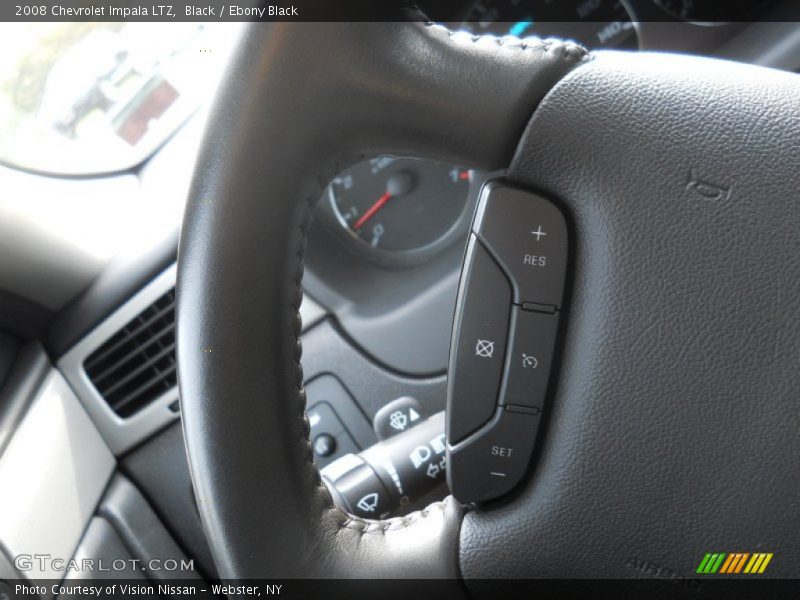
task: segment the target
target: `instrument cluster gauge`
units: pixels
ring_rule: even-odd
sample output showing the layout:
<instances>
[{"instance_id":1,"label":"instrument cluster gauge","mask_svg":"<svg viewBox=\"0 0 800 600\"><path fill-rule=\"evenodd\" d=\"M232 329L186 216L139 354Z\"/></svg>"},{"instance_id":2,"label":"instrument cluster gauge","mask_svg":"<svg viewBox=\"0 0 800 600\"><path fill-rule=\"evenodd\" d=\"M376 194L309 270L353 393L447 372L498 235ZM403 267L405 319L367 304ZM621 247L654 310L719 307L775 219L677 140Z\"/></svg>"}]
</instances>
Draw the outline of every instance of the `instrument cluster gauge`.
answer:
<instances>
[{"instance_id":1,"label":"instrument cluster gauge","mask_svg":"<svg viewBox=\"0 0 800 600\"><path fill-rule=\"evenodd\" d=\"M327 188L327 198L337 226L344 234L344 240L361 254L379 262L401 265L422 262L447 246L462 234L466 235L471 212L468 208L475 172L457 166L413 158L381 156L352 166L335 177Z\"/></svg>"},{"instance_id":2,"label":"instrument cluster gauge","mask_svg":"<svg viewBox=\"0 0 800 600\"><path fill-rule=\"evenodd\" d=\"M521 38L535 36L543 38L554 37L573 40L591 49L609 48L626 49L638 49L638 39L634 23L622 0L473 0L461 14L461 21L446 23L450 28L466 30L477 34L510 35Z\"/></svg>"},{"instance_id":3,"label":"instrument cluster gauge","mask_svg":"<svg viewBox=\"0 0 800 600\"><path fill-rule=\"evenodd\" d=\"M754 13L768 5L770 0L730 0L726 2L702 2L695 0L653 0L657 5L674 18L683 21L706 24L717 24L751 18Z\"/></svg>"}]
</instances>

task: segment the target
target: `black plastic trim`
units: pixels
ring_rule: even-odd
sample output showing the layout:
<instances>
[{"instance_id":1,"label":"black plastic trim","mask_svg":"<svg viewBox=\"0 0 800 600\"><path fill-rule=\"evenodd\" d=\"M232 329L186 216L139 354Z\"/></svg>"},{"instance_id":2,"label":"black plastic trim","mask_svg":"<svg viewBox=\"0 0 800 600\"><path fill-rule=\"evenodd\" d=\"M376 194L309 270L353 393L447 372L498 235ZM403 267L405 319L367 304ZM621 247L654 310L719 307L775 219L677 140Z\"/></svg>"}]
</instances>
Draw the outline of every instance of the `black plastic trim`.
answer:
<instances>
[{"instance_id":1,"label":"black plastic trim","mask_svg":"<svg viewBox=\"0 0 800 600\"><path fill-rule=\"evenodd\" d=\"M0 329L22 339L34 339L39 337L45 332L55 313L50 309L34 301L5 290L0 290Z\"/></svg>"}]
</instances>

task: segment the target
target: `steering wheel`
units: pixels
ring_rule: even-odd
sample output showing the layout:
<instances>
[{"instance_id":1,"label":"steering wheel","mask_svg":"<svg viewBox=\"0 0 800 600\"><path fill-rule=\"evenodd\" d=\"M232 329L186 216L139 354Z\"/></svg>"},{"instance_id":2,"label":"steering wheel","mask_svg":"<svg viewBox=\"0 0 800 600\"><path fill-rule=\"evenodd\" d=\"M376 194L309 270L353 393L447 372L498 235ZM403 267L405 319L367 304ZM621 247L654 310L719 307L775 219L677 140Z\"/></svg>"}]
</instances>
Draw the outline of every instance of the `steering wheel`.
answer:
<instances>
[{"instance_id":1,"label":"steering wheel","mask_svg":"<svg viewBox=\"0 0 800 600\"><path fill-rule=\"evenodd\" d=\"M249 24L212 112L191 190L180 243L178 285L178 357L185 436L198 503L220 575L227 578L321 577L466 578L523 577L692 577L705 552L771 552L775 556L765 576L797 576L800 557L798 393L800 370L800 79L792 74L711 59L604 51L593 53L566 41L468 36L428 23L337 23ZM569 220L571 256L559 367L539 449L521 486L495 503L464 507L451 498L403 518L365 521L335 508L312 461L303 387L299 315L305 238L315 202L332 176L357 160L382 154L409 155L489 170L507 167L507 180L556 201Z\"/></svg>"}]
</instances>

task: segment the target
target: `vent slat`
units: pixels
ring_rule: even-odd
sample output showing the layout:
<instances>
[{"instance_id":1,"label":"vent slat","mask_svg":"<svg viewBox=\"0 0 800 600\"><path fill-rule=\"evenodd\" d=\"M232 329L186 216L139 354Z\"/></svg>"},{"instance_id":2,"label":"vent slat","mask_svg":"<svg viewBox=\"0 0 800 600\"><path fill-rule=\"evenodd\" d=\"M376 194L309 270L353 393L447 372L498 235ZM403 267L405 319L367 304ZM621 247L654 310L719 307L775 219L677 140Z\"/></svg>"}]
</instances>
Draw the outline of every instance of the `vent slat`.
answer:
<instances>
[{"instance_id":1,"label":"vent slat","mask_svg":"<svg viewBox=\"0 0 800 600\"><path fill-rule=\"evenodd\" d=\"M168 327L149 340L144 344L140 346L131 346L127 353L122 356L113 364L109 366L103 371L93 376L93 380L98 389L105 389L104 382L108 377L114 375L118 376L118 372L123 372L128 371L136 365L127 365L135 358L142 357L146 357L146 352L152 347L161 343L165 336L170 336L174 341L174 334L175 324L171 323Z\"/></svg>"},{"instance_id":2,"label":"vent slat","mask_svg":"<svg viewBox=\"0 0 800 600\"><path fill-rule=\"evenodd\" d=\"M159 360L169 353L174 354L174 342L167 347L161 350L155 355L144 362L134 369L128 372L120 379L116 381L109 387L103 389L104 396L111 397L120 388L140 374L155 364Z\"/></svg>"},{"instance_id":3,"label":"vent slat","mask_svg":"<svg viewBox=\"0 0 800 600\"><path fill-rule=\"evenodd\" d=\"M174 298L170 303L159 310L156 314L145 316L145 313L156 305L155 304L148 308L126 325L123 329L110 339L97 351L91 355L85 364L85 369L95 371L98 364L113 354L124 344L130 343L131 339L135 338L144 332L145 329L162 317L166 316L170 318L174 321Z\"/></svg>"},{"instance_id":4,"label":"vent slat","mask_svg":"<svg viewBox=\"0 0 800 600\"><path fill-rule=\"evenodd\" d=\"M120 417L129 417L166 392L174 388L177 384L175 353L175 293L173 288L155 301L127 323L84 361L84 370L100 394Z\"/></svg>"},{"instance_id":5,"label":"vent slat","mask_svg":"<svg viewBox=\"0 0 800 600\"><path fill-rule=\"evenodd\" d=\"M172 377L156 380L149 381L141 385L128 394L115 401L113 406L116 411L122 413L133 401L137 399L146 392L150 392L155 391L155 394L150 394L155 398L175 386L174 368L171 373L164 373L173 375ZM162 387L165 381L172 381L172 384L167 387Z\"/></svg>"}]
</instances>

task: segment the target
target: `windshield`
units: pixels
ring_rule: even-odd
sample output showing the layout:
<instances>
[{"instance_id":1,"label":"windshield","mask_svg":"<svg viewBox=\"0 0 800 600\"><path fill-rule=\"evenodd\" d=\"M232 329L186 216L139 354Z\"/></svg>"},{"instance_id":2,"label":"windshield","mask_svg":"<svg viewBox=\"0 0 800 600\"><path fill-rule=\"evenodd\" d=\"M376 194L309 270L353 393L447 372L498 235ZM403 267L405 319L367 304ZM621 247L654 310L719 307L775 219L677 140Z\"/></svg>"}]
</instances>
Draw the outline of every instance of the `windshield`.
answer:
<instances>
[{"instance_id":1,"label":"windshield","mask_svg":"<svg viewBox=\"0 0 800 600\"><path fill-rule=\"evenodd\" d=\"M169 136L212 94L239 28L236 23L31 23L33 24L0 24L0 161L32 170L62 174L83 174L118 171L131 167L146 158Z\"/></svg>"}]
</instances>

